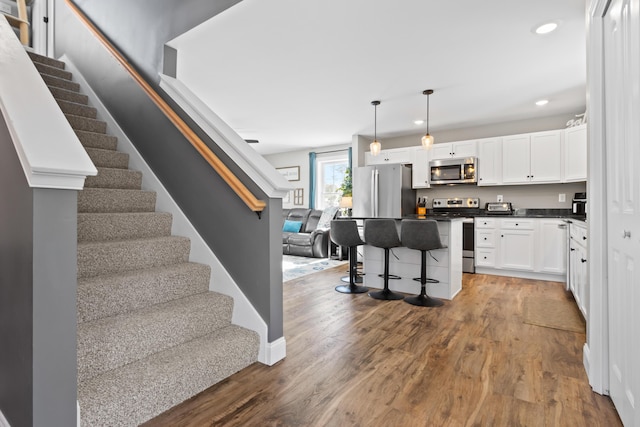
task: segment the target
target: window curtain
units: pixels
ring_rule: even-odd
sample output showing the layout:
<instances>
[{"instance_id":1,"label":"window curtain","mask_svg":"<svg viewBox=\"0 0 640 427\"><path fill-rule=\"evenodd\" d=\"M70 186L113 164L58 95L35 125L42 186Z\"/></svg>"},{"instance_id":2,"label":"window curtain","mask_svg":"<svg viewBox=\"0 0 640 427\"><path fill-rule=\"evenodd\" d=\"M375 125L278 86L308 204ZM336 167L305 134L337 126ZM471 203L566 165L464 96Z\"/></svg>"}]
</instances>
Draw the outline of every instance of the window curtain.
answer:
<instances>
[{"instance_id":1,"label":"window curtain","mask_svg":"<svg viewBox=\"0 0 640 427\"><path fill-rule=\"evenodd\" d=\"M315 209L316 184L316 152L309 152L309 169L310 173L309 180L309 209Z\"/></svg>"},{"instance_id":2,"label":"window curtain","mask_svg":"<svg viewBox=\"0 0 640 427\"><path fill-rule=\"evenodd\" d=\"M353 177L352 155L352 147L349 147L348 150L348 166L351 171Z\"/></svg>"}]
</instances>

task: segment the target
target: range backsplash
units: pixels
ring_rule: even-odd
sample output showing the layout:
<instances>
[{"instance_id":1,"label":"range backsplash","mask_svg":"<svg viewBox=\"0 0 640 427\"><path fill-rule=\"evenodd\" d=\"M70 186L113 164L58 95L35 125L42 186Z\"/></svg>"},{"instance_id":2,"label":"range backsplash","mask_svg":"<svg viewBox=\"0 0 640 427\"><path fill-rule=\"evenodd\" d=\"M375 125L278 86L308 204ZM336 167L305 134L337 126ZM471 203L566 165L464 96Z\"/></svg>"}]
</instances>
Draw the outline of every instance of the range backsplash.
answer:
<instances>
[{"instance_id":1,"label":"range backsplash","mask_svg":"<svg viewBox=\"0 0 640 427\"><path fill-rule=\"evenodd\" d=\"M431 188L417 190L417 197L428 197L427 207L432 209L432 202L433 198L466 197L478 197L482 209L487 202L497 202L497 195L502 195L505 202L511 202L514 208L542 208L571 209L574 192L586 192L586 181L577 183L526 185L498 186L455 185L449 186L435 186ZM565 194L565 202L559 202L558 198L561 193Z\"/></svg>"}]
</instances>

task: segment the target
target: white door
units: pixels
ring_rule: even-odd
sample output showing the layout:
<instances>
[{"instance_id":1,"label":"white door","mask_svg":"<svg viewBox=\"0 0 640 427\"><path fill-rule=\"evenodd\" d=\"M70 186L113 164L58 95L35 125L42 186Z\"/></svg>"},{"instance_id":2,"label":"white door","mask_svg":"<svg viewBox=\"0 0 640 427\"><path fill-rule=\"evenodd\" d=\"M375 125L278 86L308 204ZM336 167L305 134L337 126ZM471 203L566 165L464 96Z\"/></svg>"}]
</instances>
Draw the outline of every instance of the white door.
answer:
<instances>
[{"instance_id":1,"label":"white door","mask_svg":"<svg viewBox=\"0 0 640 427\"><path fill-rule=\"evenodd\" d=\"M609 351L610 395L625 426L640 426L640 420L640 382L640 271L636 271L636 262L640 262L640 199L639 195L640 175L637 163L640 158L640 59L640 35L639 12L640 0L612 0L604 19L604 47L605 139L607 163L607 201L609 313Z\"/></svg>"}]
</instances>

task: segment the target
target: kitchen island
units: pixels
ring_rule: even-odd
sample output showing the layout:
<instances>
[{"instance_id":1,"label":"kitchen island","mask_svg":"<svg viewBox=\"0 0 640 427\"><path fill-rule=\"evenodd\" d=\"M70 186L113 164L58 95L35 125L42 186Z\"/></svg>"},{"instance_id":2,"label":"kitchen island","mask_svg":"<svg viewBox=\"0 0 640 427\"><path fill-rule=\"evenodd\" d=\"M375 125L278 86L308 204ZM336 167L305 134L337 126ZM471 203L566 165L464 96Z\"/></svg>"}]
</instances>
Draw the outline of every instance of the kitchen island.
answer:
<instances>
[{"instance_id":1,"label":"kitchen island","mask_svg":"<svg viewBox=\"0 0 640 427\"><path fill-rule=\"evenodd\" d=\"M427 278L438 279L440 283L427 283L427 293L433 297L449 300L453 299L462 288L462 218L436 218L426 217L426 219L436 219L442 242L447 248L430 251L431 256L427 255ZM394 291L411 294L420 294L420 281L414 281L413 278L420 277L421 259L420 251L403 247L391 248L389 274L401 277L397 279L389 279L389 288ZM373 246L363 245L363 257L364 285L371 288L383 288L383 278L378 276L384 272L384 250ZM401 221L397 220L400 227ZM356 218L365 220L367 218Z\"/></svg>"}]
</instances>

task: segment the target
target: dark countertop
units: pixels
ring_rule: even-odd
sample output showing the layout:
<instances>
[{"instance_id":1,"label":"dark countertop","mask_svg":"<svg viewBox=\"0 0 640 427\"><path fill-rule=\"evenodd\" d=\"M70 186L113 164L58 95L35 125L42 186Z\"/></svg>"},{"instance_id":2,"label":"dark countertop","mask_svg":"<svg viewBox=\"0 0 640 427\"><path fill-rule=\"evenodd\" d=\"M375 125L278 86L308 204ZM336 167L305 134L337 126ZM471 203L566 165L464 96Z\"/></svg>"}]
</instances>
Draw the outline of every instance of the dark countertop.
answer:
<instances>
[{"instance_id":1,"label":"dark countertop","mask_svg":"<svg viewBox=\"0 0 640 427\"><path fill-rule=\"evenodd\" d=\"M464 214L450 213L441 213L428 210L427 214L427 218L431 218L436 219L440 218L473 217L494 217L499 218L503 217L530 218L556 218L582 221L586 221L586 215L576 215L572 213L571 209L515 209L511 214L505 214L487 213L484 209L480 209L478 212L474 213L465 212Z\"/></svg>"},{"instance_id":2,"label":"dark countertop","mask_svg":"<svg viewBox=\"0 0 640 427\"><path fill-rule=\"evenodd\" d=\"M576 215L572 213L571 209L516 209L510 214L503 214L487 213L483 208L473 213L464 212L464 214L456 213L445 213L435 212L429 209L426 216L419 216L416 214L406 215L401 218L392 218L397 220L406 219L429 219L445 221L455 219L460 219L478 217L514 218L554 218L581 221L586 221L586 216L582 215ZM357 217L339 217L336 219L345 219L364 220L372 218L370 217Z\"/></svg>"}]
</instances>

